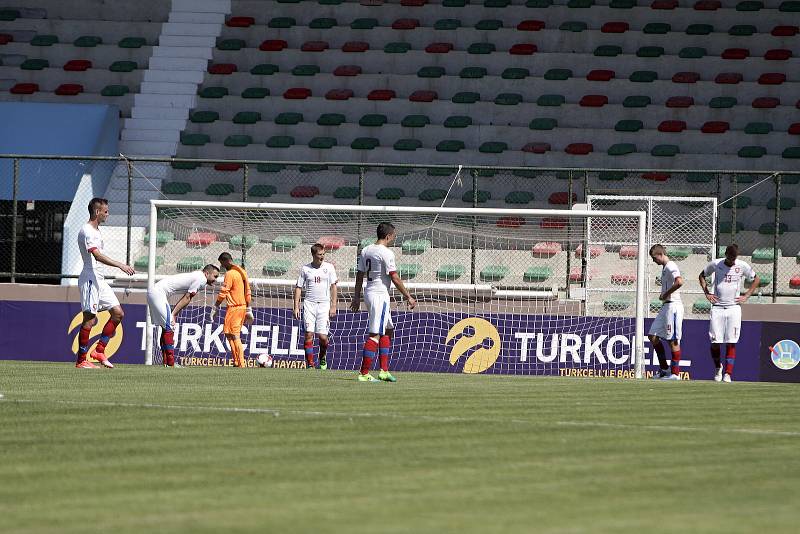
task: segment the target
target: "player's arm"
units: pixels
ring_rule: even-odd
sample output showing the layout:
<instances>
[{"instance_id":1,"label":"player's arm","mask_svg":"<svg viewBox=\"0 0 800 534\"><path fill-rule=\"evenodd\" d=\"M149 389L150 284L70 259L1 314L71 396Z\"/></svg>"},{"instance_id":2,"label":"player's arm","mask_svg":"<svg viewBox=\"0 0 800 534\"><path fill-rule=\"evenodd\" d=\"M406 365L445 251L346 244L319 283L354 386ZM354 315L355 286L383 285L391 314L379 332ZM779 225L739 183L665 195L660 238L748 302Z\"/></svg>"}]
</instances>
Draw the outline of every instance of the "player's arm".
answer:
<instances>
[{"instance_id":1,"label":"player's arm","mask_svg":"<svg viewBox=\"0 0 800 534\"><path fill-rule=\"evenodd\" d=\"M674 279L674 282L672 286L660 296L660 300L665 301L669 299L669 296L682 287L684 282L682 276L679 276Z\"/></svg>"},{"instance_id":2,"label":"player's arm","mask_svg":"<svg viewBox=\"0 0 800 534\"><path fill-rule=\"evenodd\" d=\"M129 275L135 274L134 269L128 265L114 260L100 252L100 249L94 248L89 250L89 251L94 257L97 261L106 265L113 267L118 268L125 273Z\"/></svg>"},{"instance_id":3,"label":"player's arm","mask_svg":"<svg viewBox=\"0 0 800 534\"><path fill-rule=\"evenodd\" d=\"M194 296L195 293L187 292L175 305L172 311L172 316L171 318L173 323L177 322L177 317L182 309L183 309L187 306Z\"/></svg>"},{"instance_id":4,"label":"player's arm","mask_svg":"<svg viewBox=\"0 0 800 534\"><path fill-rule=\"evenodd\" d=\"M361 294L365 272L359 270L356 274L354 293L351 302L350 308L352 312L356 312L360 309Z\"/></svg>"},{"instance_id":5,"label":"player's arm","mask_svg":"<svg viewBox=\"0 0 800 534\"><path fill-rule=\"evenodd\" d=\"M714 303L718 302L717 297L709 291L708 284L706 279L707 275L706 272L709 270L708 267L702 271L699 276L699 282L700 286L704 293L706 298L709 302Z\"/></svg>"},{"instance_id":6,"label":"player's arm","mask_svg":"<svg viewBox=\"0 0 800 534\"><path fill-rule=\"evenodd\" d=\"M302 291L301 287L295 286L293 293L293 312L295 320L300 320L300 304Z\"/></svg>"},{"instance_id":7,"label":"player's arm","mask_svg":"<svg viewBox=\"0 0 800 534\"><path fill-rule=\"evenodd\" d=\"M390 274L390 278L395 286L401 293L406 301L407 305L409 309L413 309L416 305L416 301L410 294L396 271L392 271Z\"/></svg>"},{"instance_id":8,"label":"player's arm","mask_svg":"<svg viewBox=\"0 0 800 534\"><path fill-rule=\"evenodd\" d=\"M211 310L210 315L210 321L213 322L215 318L219 311L219 308L222 302L226 300L230 293L233 276L232 271L227 271L223 280L223 283L218 294L218 296Z\"/></svg>"},{"instance_id":9,"label":"player's arm","mask_svg":"<svg viewBox=\"0 0 800 534\"><path fill-rule=\"evenodd\" d=\"M335 317L337 309L338 289L337 280L331 284L330 288L331 302L329 313L329 318Z\"/></svg>"},{"instance_id":10,"label":"player's arm","mask_svg":"<svg viewBox=\"0 0 800 534\"><path fill-rule=\"evenodd\" d=\"M748 299L755 291L760 285L760 279L758 275L751 269L751 273L753 276L752 281L748 290L744 294L737 297L736 300L737 303L745 303Z\"/></svg>"}]
</instances>

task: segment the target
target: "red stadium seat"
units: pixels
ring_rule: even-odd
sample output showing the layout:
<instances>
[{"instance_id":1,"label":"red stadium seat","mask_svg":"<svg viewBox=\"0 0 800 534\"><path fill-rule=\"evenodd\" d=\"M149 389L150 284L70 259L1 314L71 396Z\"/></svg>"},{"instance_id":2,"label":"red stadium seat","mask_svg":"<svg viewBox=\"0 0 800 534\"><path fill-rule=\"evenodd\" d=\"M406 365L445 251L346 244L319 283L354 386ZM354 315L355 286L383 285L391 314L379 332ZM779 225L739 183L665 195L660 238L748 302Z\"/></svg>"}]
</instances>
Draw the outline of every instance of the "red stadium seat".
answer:
<instances>
[{"instance_id":1,"label":"red stadium seat","mask_svg":"<svg viewBox=\"0 0 800 534\"><path fill-rule=\"evenodd\" d=\"M518 228L522 226L526 223L525 219L522 217L509 216L499 217L495 225L500 228Z\"/></svg>"},{"instance_id":2,"label":"red stadium seat","mask_svg":"<svg viewBox=\"0 0 800 534\"><path fill-rule=\"evenodd\" d=\"M551 150L551 146L550 143L542 142L531 142L522 147L522 151L532 153L539 154L543 154Z\"/></svg>"},{"instance_id":3,"label":"red stadium seat","mask_svg":"<svg viewBox=\"0 0 800 534\"><path fill-rule=\"evenodd\" d=\"M10 89L10 93L15 94L33 94L39 91L39 85L35 83L17 83Z\"/></svg>"},{"instance_id":4,"label":"red stadium seat","mask_svg":"<svg viewBox=\"0 0 800 534\"><path fill-rule=\"evenodd\" d=\"M602 25L601 30L602 33L626 33L629 29L629 23L625 22L620 22L617 21L613 22L607 22Z\"/></svg>"},{"instance_id":5,"label":"red stadium seat","mask_svg":"<svg viewBox=\"0 0 800 534\"><path fill-rule=\"evenodd\" d=\"M694 9L700 11L713 11L717 10L721 8L721 0L698 0L694 5Z\"/></svg>"},{"instance_id":6,"label":"red stadium seat","mask_svg":"<svg viewBox=\"0 0 800 534\"><path fill-rule=\"evenodd\" d=\"M668 180L670 176L670 173L656 172L649 172L647 173L643 173L641 176L642 179L649 180L657 182L663 182Z\"/></svg>"},{"instance_id":7,"label":"red stadium seat","mask_svg":"<svg viewBox=\"0 0 800 534\"><path fill-rule=\"evenodd\" d=\"M402 18L397 20L391 25L392 29L399 30L411 30L415 29L419 26L420 22L418 19L410 18Z\"/></svg>"},{"instance_id":8,"label":"red stadium seat","mask_svg":"<svg viewBox=\"0 0 800 534\"><path fill-rule=\"evenodd\" d=\"M84 88L81 84L61 84L55 89L55 94L65 96L74 96L79 94L83 92Z\"/></svg>"},{"instance_id":9,"label":"red stadium seat","mask_svg":"<svg viewBox=\"0 0 800 534\"><path fill-rule=\"evenodd\" d=\"M193 232L187 237L186 244L192 246L196 246L205 247L211 244L216 242L218 238L217 234L210 232Z\"/></svg>"},{"instance_id":10,"label":"red stadium seat","mask_svg":"<svg viewBox=\"0 0 800 534\"><path fill-rule=\"evenodd\" d=\"M590 258L595 258L601 255L606 252L605 245L590 245L589 250L589 254ZM583 249L581 244L576 247L575 252L575 257L582 258Z\"/></svg>"},{"instance_id":11,"label":"red stadium seat","mask_svg":"<svg viewBox=\"0 0 800 534\"><path fill-rule=\"evenodd\" d=\"M700 79L700 74L695 72L679 72L672 76L672 83L689 83L689 84L698 82Z\"/></svg>"},{"instance_id":12,"label":"red stadium seat","mask_svg":"<svg viewBox=\"0 0 800 534\"><path fill-rule=\"evenodd\" d=\"M795 289L800 289L800 275L795 275L790 278L789 282L790 288Z\"/></svg>"},{"instance_id":13,"label":"red stadium seat","mask_svg":"<svg viewBox=\"0 0 800 534\"><path fill-rule=\"evenodd\" d=\"M568 222L566 218L558 217L544 217L540 222L540 228L547 229L561 229L565 228Z\"/></svg>"},{"instance_id":14,"label":"red stadium seat","mask_svg":"<svg viewBox=\"0 0 800 534\"><path fill-rule=\"evenodd\" d=\"M317 243L321 244L326 251L338 250L345 246L345 240L343 237L334 235L324 235L317 238Z\"/></svg>"},{"instance_id":15,"label":"red stadium seat","mask_svg":"<svg viewBox=\"0 0 800 534\"><path fill-rule=\"evenodd\" d=\"M329 43L325 41L308 41L301 46L301 51L306 52L323 52L329 48Z\"/></svg>"},{"instance_id":16,"label":"red stadium seat","mask_svg":"<svg viewBox=\"0 0 800 534\"><path fill-rule=\"evenodd\" d=\"M608 97L604 95L585 95L580 99L579 104L582 107L602 107L608 103Z\"/></svg>"},{"instance_id":17,"label":"red stadium seat","mask_svg":"<svg viewBox=\"0 0 800 534\"><path fill-rule=\"evenodd\" d=\"M445 42L440 42L438 43L432 43L428 45L425 49L426 53L436 54L441 53L447 53L453 50L453 44Z\"/></svg>"},{"instance_id":18,"label":"red stadium seat","mask_svg":"<svg viewBox=\"0 0 800 534\"><path fill-rule=\"evenodd\" d=\"M82 59L77 59L71 60L64 64L63 69L65 71L85 71L92 68L92 62L88 60Z\"/></svg>"},{"instance_id":19,"label":"red stadium seat","mask_svg":"<svg viewBox=\"0 0 800 534\"><path fill-rule=\"evenodd\" d=\"M635 246L622 246L619 251L619 257L623 259L634 259L638 257L638 248Z\"/></svg>"},{"instance_id":20,"label":"red stadium seat","mask_svg":"<svg viewBox=\"0 0 800 534\"><path fill-rule=\"evenodd\" d=\"M333 70L333 76L357 76L362 73L362 69L360 66L352 65L342 65Z\"/></svg>"},{"instance_id":21,"label":"red stadium seat","mask_svg":"<svg viewBox=\"0 0 800 534\"><path fill-rule=\"evenodd\" d=\"M572 155L586 155L590 154L593 150L593 145L590 143L571 143L565 148L565 152Z\"/></svg>"},{"instance_id":22,"label":"red stadium seat","mask_svg":"<svg viewBox=\"0 0 800 534\"><path fill-rule=\"evenodd\" d=\"M10 43L8 42L13 42L13 38L12 34L0 33L0 45L4 45Z\"/></svg>"},{"instance_id":23,"label":"red stadium seat","mask_svg":"<svg viewBox=\"0 0 800 534\"><path fill-rule=\"evenodd\" d=\"M729 123L725 121L709 121L704 123L701 129L701 133L724 133L728 131L730 127Z\"/></svg>"},{"instance_id":24,"label":"red stadium seat","mask_svg":"<svg viewBox=\"0 0 800 534\"><path fill-rule=\"evenodd\" d=\"M694 105L694 101L693 97L687 96L674 96L667 99L666 103L666 107L673 108L687 108Z\"/></svg>"},{"instance_id":25,"label":"red stadium seat","mask_svg":"<svg viewBox=\"0 0 800 534\"><path fill-rule=\"evenodd\" d=\"M394 90L386 89L377 89L372 91L367 95L368 100L385 101L391 100L397 96Z\"/></svg>"},{"instance_id":26,"label":"red stadium seat","mask_svg":"<svg viewBox=\"0 0 800 534\"><path fill-rule=\"evenodd\" d=\"M665 120L660 123L658 127L658 131L662 132L677 133L684 131L687 127L686 121L676 120Z\"/></svg>"},{"instance_id":27,"label":"red stadium seat","mask_svg":"<svg viewBox=\"0 0 800 534\"><path fill-rule=\"evenodd\" d=\"M724 50L721 56L723 59L734 60L741 60L746 59L749 55L749 50L742 48L729 48Z\"/></svg>"},{"instance_id":28,"label":"red stadium seat","mask_svg":"<svg viewBox=\"0 0 800 534\"><path fill-rule=\"evenodd\" d=\"M679 4L678 0L654 0L651 4L651 9L656 10L673 10L677 8Z\"/></svg>"},{"instance_id":29,"label":"red stadium seat","mask_svg":"<svg viewBox=\"0 0 800 534\"><path fill-rule=\"evenodd\" d=\"M312 92L309 88L291 88L286 90L282 96L286 99L304 99L308 98L312 96Z\"/></svg>"},{"instance_id":30,"label":"red stadium seat","mask_svg":"<svg viewBox=\"0 0 800 534\"><path fill-rule=\"evenodd\" d=\"M778 107L780 104L780 99L773 97L759 97L754 99L752 103L752 108L763 109L770 109Z\"/></svg>"},{"instance_id":31,"label":"red stadium seat","mask_svg":"<svg viewBox=\"0 0 800 534\"><path fill-rule=\"evenodd\" d=\"M358 53L367 51L370 48L369 43L365 42L357 41L349 41L344 44L341 49L343 52Z\"/></svg>"},{"instance_id":32,"label":"red stadium seat","mask_svg":"<svg viewBox=\"0 0 800 534\"><path fill-rule=\"evenodd\" d=\"M798 26L786 25L778 25L780 26L775 26L771 32L771 35L776 36L783 36L787 37L796 35L800 32L800 28Z\"/></svg>"},{"instance_id":33,"label":"red stadium seat","mask_svg":"<svg viewBox=\"0 0 800 534\"><path fill-rule=\"evenodd\" d=\"M354 92L350 89L332 89L327 92L325 96L325 100L347 100L354 96Z\"/></svg>"},{"instance_id":34,"label":"red stadium seat","mask_svg":"<svg viewBox=\"0 0 800 534\"><path fill-rule=\"evenodd\" d=\"M521 31L539 31L545 28L545 22L540 20L524 20L517 25L517 29Z\"/></svg>"},{"instance_id":35,"label":"red stadium seat","mask_svg":"<svg viewBox=\"0 0 800 534\"><path fill-rule=\"evenodd\" d=\"M765 85L780 85L786 82L786 74L782 73L764 73L759 76L758 80L758 84Z\"/></svg>"},{"instance_id":36,"label":"red stadium seat","mask_svg":"<svg viewBox=\"0 0 800 534\"><path fill-rule=\"evenodd\" d=\"M536 243L532 249L532 256L539 258L547 258L552 257L562 252L562 244L558 242L540 242Z\"/></svg>"},{"instance_id":37,"label":"red stadium seat","mask_svg":"<svg viewBox=\"0 0 800 534\"><path fill-rule=\"evenodd\" d=\"M615 72L612 70L596 69L591 71L587 74L586 79L590 81L609 81L615 77Z\"/></svg>"},{"instance_id":38,"label":"red stadium seat","mask_svg":"<svg viewBox=\"0 0 800 534\"><path fill-rule=\"evenodd\" d=\"M569 192L555 192L550 195L548 199L549 204L554 205L568 205L569 196ZM573 202L577 202L577 193L573 193Z\"/></svg>"},{"instance_id":39,"label":"red stadium seat","mask_svg":"<svg viewBox=\"0 0 800 534\"><path fill-rule=\"evenodd\" d=\"M286 48L288 45L287 41L278 39L264 40L259 47L259 50L264 51L281 51Z\"/></svg>"},{"instance_id":40,"label":"red stadium seat","mask_svg":"<svg viewBox=\"0 0 800 534\"><path fill-rule=\"evenodd\" d=\"M793 55L791 50L785 49L771 49L766 52L763 59L774 61L784 61L790 59Z\"/></svg>"},{"instance_id":41,"label":"red stadium seat","mask_svg":"<svg viewBox=\"0 0 800 534\"><path fill-rule=\"evenodd\" d=\"M714 81L718 84L736 84L740 83L743 79L743 75L741 73L731 72L727 72L725 73L721 73L716 76Z\"/></svg>"},{"instance_id":42,"label":"red stadium seat","mask_svg":"<svg viewBox=\"0 0 800 534\"><path fill-rule=\"evenodd\" d=\"M436 91L426 90L419 90L413 92L409 97L409 101L416 102L431 102L438 99L438 95Z\"/></svg>"},{"instance_id":43,"label":"red stadium seat","mask_svg":"<svg viewBox=\"0 0 800 534\"><path fill-rule=\"evenodd\" d=\"M788 133L792 135L800 135L800 123L794 123L790 125L788 129Z\"/></svg>"},{"instance_id":44,"label":"red stadium seat","mask_svg":"<svg viewBox=\"0 0 800 534\"><path fill-rule=\"evenodd\" d=\"M232 172L239 171L242 167L242 165L238 163L226 162L215 163L214 168L215 170L225 172Z\"/></svg>"},{"instance_id":45,"label":"red stadium seat","mask_svg":"<svg viewBox=\"0 0 800 534\"><path fill-rule=\"evenodd\" d=\"M611 283L617 285L632 285L636 280L636 273L619 273L611 275Z\"/></svg>"},{"instance_id":46,"label":"red stadium seat","mask_svg":"<svg viewBox=\"0 0 800 534\"><path fill-rule=\"evenodd\" d=\"M294 198L310 198L316 196L321 192L317 186L296 186L290 191L290 196Z\"/></svg>"},{"instance_id":47,"label":"red stadium seat","mask_svg":"<svg viewBox=\"0 0 800 534\"><path fill-rule=\"evenodd\" d=\"M519 43L513 45L509 50L509 54L514 55L532 55L537 52L538 49L536 45L531 43Z\"/></svg>"},{"instance_id":48,"label":"red stadium seat","mask_svg":"<svg viewBox=\"0 0 800 534\"><path fill-rule=\"evenodd\" d=\"M583 279L583 274L581 266L576 266L571 269L569 277L571 282L581 282ZM592 280L598 274L598 270L596 267L591 267L586 273L586 280Z\"/></svg>"},{"instance_id":49,"label":"red stadium seat","mask_svg":"<svg viewBox=\"0 0 800 534\"><path fill-rule=\"evenodd\" d=\"M254 17L244 16L235 16L229 18L226 22L227 27L233 27L244 28L252 26L255 22Z\"/></svg>"},{"instance_id":50,"label":"red stadium seat","mask_svg":"<svg viewBox=\"0 0 800 534\"><path fill-rule=\"evenodd\" d=\"M238 70L236 65L231 63L219 63L217 64L213 64L208 67L208 73L218 75L230 75Z\"/></svg>"}]
</instances>

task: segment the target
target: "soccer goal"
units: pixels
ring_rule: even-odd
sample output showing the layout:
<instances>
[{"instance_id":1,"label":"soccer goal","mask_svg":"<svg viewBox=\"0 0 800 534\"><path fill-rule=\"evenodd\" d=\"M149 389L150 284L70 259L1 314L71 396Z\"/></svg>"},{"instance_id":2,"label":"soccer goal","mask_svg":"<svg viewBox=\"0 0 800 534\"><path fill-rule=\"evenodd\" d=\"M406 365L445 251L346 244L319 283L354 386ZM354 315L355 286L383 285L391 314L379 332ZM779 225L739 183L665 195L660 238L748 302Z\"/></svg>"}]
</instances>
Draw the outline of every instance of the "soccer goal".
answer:
<instances>
[{"instance_id":1,"label":"soccer goal","mask_svg":"<svg viewBox=\"0 0 800 534\"><path fill-rule=\"evenodd\" d=\"M311 261L310 245L321 242L339 277L337 313L331 323L328 363L332 369L357 369L367 326L367 313L349 311L360 249L376 240L376 226L383 221L394 224L397 237L391 248L395 255L398 273L418 302L416 310L407 311L397 290L392 290L395 333L391 358L393 370L410 371L628 377L643 376L643 323L645 311L645 213L638 211L611 211L315 205L152 200L148 241L148 286L162 277L216 263L220 252L229 251L248 272L254 296L255 323L241 333L248 357L269 352L278 367L303 367L302 324L292 316L292 293L300 266ZM210 325L207 313L218 287L199 293L179 318L175 342L176 360L184 365L218 365L227 362L220 318ZM157 335L147 317L147 363L160 363ZM582 296L610 285L603 277L624 274L617 292L603 290L602 298L588 299ZM589 265L602 265L602 269L591 271Z\"/></svg>"}]
</instances>

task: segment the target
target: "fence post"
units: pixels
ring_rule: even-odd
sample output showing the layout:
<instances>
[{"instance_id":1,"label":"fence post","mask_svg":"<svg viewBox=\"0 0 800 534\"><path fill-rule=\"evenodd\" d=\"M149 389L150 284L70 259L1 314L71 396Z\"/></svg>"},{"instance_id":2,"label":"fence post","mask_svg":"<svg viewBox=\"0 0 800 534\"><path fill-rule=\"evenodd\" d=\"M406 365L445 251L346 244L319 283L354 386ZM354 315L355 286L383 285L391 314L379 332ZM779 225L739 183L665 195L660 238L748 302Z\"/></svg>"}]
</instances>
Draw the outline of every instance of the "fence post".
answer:
<instances>
[{"instance_id":1,"label":"fence post","mask_svg":"<svg viewBox=\"0 0 800 534\"><path fill-rule=\"evenodd\" d=\"M132 223L133 185L133 179L132 164L130 160L126 160L127 172L127 218L126 241L126 264L131 266L131 255L132 237L131 233Z\"/></svg>"},{"instance_id":2,"label":"fence post","mask_svg":"<svg viewBox=\"0 0 800 534\"><path fill-rule=\"evenodd\" d=\"M365 183L365 167L360 165L359 170L358 201L358 205L361 206L364 204ZM358 241L356 249L356 266L362 249L362 231L363 213L359 211L357 218L357 233Z\"/></svg>"},{"instance_id":3,"label":"fence post","mask_svg":"<svg viewBox=\"0 0 800 534\"><path fill-rule=\"evenodd\" d=\"M474 285L476 282L476 245L475 241L476 225L476 216L471 216L471 248L470 275L470 283ZM478 208L478 173L476 169L471 170L472 178L472 208Z\"/></svg>"},{"instance_id":4,"label":"fence post","mask_svg":"<svg viewBox=\"0 0 800 534\"><path fill-rule=\"evenodd\" d=\"M722 201L721 174L716 172L716 197L718 202L715 225L715 240L714 247L718 248L720 243L721 235L720 227L722 206L720 202ZM709 261L716 259L717 255L717 250L713 249L710 253Z\"/></svg>"},{"instance_id":5,"label":"fence post","mask_svg":"<svg viewBox=\"0 0 800 534\"><path fill-rule=\"evenodd\" d=\"M731 225L731 229L730 233L731 239L729 244L736 242L737 223L738 183L737 175L733 173L732 178L732 189L733 193L731 203L731 218L732 216Z\"/></svg>"},{"instance_id":6,"label":"fence post","mask_svg":"<svg viewBox=\"0 0 800 534\"><path fill-rule=\"evenodd\" d=\"M17 222L18 210L17 206L19 186L19 160L14 158L13 165L13 179L12 202L12 218L11 229L12 233L11 240L11 262L10 269L11 271L10 282L15 284L16 264L17 234Z\"/></svg>"},{"instance_id":7,"label":"fence post","mask_svg":"<svg viewBox=\"0 0 800 534\"><path fill-rule=\"evenodd\" d=\"M566 250L567 254L566 261L566 288L567 298L569 298L571 265L571 243L572 245L571 236L571 218L568 217L566 243ZM573 170L568 170L568 209L572 211L573 205L573 199L572 197L574 188L573 187Z\"/></svg>"},{"instance_id":8,"label":"fence post","mask_svg":"<svg viewBox=\"0 0 800 534\"><path fill-rule=\"evenodd\" d=\"M780 223L781 197L782 181L781 174L778 174L775 179L776 188L775 189L776 204L775 215L775 229L773 239L773 258L772 281L772 302L777 303L777 292L779 252L778 243L779 245Z\"/></svg>"},{"instance_id":9,"label":"fence post","mask_svg":"<svg viewBox=\"0 0 800 534\"><path fill-rule=\"evenodd\" d=\"M243 168L243 176L242 199L243 202L248 202L249 173L249 167L247 163L244 163ZM242 241L241 246L242 260L242 264L245 269L247 268L246 263L246 253L247 249L246 238L246 220L243 220L242 229Z\"/></svg>"}]
</instances>

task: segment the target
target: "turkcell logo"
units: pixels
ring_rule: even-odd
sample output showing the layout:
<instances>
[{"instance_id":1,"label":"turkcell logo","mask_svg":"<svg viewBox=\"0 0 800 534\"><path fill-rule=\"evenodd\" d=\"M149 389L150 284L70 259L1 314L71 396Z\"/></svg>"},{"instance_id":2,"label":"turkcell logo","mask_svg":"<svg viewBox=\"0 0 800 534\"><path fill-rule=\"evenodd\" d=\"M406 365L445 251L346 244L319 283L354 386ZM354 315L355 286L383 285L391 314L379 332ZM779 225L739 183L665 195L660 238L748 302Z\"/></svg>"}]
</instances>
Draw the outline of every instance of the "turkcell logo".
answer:
<instances>
[{"instance_id":1,"label":"turkcell logo","mask_svg":"<svg viewBox=\"0 0 800 534\"><path fill-rule=\"evenodd\" d=\"M769 347L771 352L770 356L773 363L776 367L782 370L790 370L797 366L800 362L800 347L794 340L782 340Z\"/></svg>"}]
</instances>

